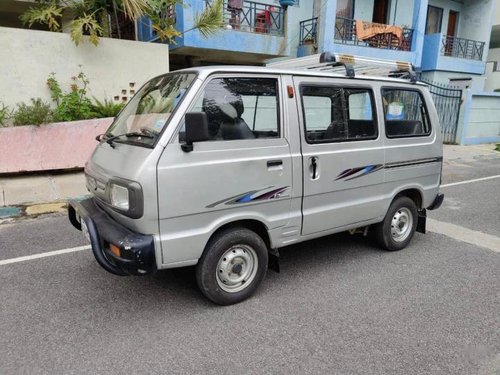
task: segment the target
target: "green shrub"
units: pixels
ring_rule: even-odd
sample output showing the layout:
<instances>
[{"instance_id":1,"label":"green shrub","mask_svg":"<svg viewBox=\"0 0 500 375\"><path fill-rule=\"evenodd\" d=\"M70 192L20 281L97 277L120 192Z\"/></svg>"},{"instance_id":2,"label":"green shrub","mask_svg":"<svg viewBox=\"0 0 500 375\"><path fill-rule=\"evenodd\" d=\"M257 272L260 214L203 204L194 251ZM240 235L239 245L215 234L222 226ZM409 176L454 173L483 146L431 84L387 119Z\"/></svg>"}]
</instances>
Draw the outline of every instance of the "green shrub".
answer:
<instances>
[{"instance_id":1,"label":"green shrub","mask_svg":"<svg viewBox=\"0 0 500 375\"><path fill-rule=\"evenodd\" d=\"M89 82L86 76L83 72L79 72L78 76L72 77L72 83L68 92L63 92L53 72L47 80L47 84L51 93L51 99L55 102L56 106L53 112L53 118L56 122L81 120L91 118L93 117L91 100L87 96L87 87Z\"/></svg>"},{"instance_id":2,"label":"green shrub","mask_svg":"<svg viewBox=\"0 0 500 375\"><path fill-rule=\"evenodd\" d=\"M31 104L21 103L17 104L17 108L13 115L13 122L14 126L31 125L39 125L48 123L52 121L52 112L48 103L43 102L41 98L31 98Z\"/></svg>"},{"instance_id":3,"label":"green shrub","mask_svg":"<svg viewBox=\"0 0 500 375\"><path fill-rule=\"evenodd\" d=\"M12 114L12 112L9 107L0 102L0 127L2 127L7 126L7 122L10 118Z\"/></svg>"},{"instance_id":4,"label":"green shrub","mask_svg":"<svg viewBox=\"0 0 500 375\"><path fill-rule=\"evenodd\" d=\"M495 150L500 152L500 143L498 144L496 144L496 146Z\"/></svg>"},{"instance_id":5,"label":"green shrub","mask_svg":"<svg viewBox=\"0 0 500 375\"><path fill-rule=\"evenodd\" d=\"M94 103L92 106L92 113L93 117L100 118L112 117L116 117L117 115L125 105L124 103L115 103L111 100L106 99L102 102L94 97Z\"/></svg>"}]
</instances>

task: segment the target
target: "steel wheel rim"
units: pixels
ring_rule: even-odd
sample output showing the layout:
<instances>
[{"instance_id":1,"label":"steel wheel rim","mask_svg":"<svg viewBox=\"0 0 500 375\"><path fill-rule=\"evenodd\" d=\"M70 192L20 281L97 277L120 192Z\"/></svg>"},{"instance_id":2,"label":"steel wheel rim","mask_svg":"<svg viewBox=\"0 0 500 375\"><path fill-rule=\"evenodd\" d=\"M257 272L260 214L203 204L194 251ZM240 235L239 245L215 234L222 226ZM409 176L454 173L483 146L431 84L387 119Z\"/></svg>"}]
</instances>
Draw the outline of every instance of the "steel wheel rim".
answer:
<instances>
[{"instance_id":1,"label":"steel wheel rim","mask_svg":"<svg viewBox=\"0 0 500 375\"><path fill-rule=\"evenodd\" d=\"M402 207L396 211L393 215L391 222L391 233L392 239L396 242L402 242L406 240L410 235L412 230L413 224L413 216L410 210L406 207Z\"/></svg>"},{"instance_id":2,"label":"steel wheel rim","mask_svg":"<svg viewBox=\"0 0 500 375\"><path fill-rule=\"evenodd\" d=\"M230 293L235 293L244 289L251 284L257 273L258 265L258 259L255 250L249 246L240 244L230 247L221 257L217 265L216 272L216 279L219 287L223 290Z\"/></svg>"}]
</instances>

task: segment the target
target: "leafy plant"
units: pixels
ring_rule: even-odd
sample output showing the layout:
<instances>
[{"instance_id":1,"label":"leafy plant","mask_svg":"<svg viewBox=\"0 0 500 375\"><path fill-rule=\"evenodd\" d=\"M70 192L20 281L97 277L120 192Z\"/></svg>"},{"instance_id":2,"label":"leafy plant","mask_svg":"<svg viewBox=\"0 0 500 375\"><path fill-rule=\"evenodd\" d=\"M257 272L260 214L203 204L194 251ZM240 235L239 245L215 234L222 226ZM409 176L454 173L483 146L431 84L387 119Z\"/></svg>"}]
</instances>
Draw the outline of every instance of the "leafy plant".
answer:
<instances>
[{"instance_id":1,"label":"leafy plant","mask_svg":"<svg viewBox=\"0 0 500 375\"><path fill-rule=\"evenodd\" d=\"M52 100L56 103L56 107L53 112L53 117L55 121L73 121L92 118L92 105L91 101L87 96L87 88L89 81L84 73L80 72L77 76L72 77L72 83L68 92L63 92L58 81L57 80L54 73L51 74L47 80L47 84L51 93Z\"/></svg>"},{"instance_id":2,"label":"leafy plant","mask_svg":"<svg viewBox=\"0 0 500 375\"><path fill-rule=\"evenodd\" d=\"M39 125L51 122L52 118L50 106L39 98L31 98L31 104L21 103L17 104L17 109L13 115L13 122L14 126L31 125Z\"/></svg>"},{"instance_id":3,"label":"leafy plant","mask_svg":"<svg viewBox=\"0 0 500 375\"><path fill-rule=\"evenodd\" d=\"M8 121L12 114L12 112L9 107L0 102L0 127L6 126Z\"/></svg>"},{"instance_id":4,"label":"leafy plant","mask_svg":"<svg viewBox=\"0 0 500 375\"><path fill-rule=\"evenodd\" d=\"M500 152L500 143L498 144L496 144L496 146L495 150Z\"/></svg>"},{"instance_id":5,"label":"leafy plant","mask_svg":"<svg viewBox=\"0 0 500 375\"><path fill-rule=\"evenodd\" d=\"M34 7L29 8L27 11L20 16L20 20L25 24L31 27L36 23L47 24L50 31L59 31L61 26L60 22L64 8L56 3L51 2L47 2L47 4L41 5Z\"/></svg>"},{"instance_id":6,"label":"leafy plant","mask_svg":"<svg viewBox=\"0 0 500 375\"><path fill-rule=\"evenodd\" d=\"M95 98L94 99L94 103L92 106L92 113L93 117L100 118L112 117L116 117L117 115L125 105L124 103L116 103L111 100L105 99L102 102Z\"/></svg>"},{"instance_id":7,"label":"leafy plant","mask_svg":"<svg viewBox=\"0 0 500 375\"><path fill-rule=\"evenodd\" d=\"M175 29L175 16L174 7L178 4L182 4L182 0L37 0L35 6L31 7L20 16L21 21L30 27L36 24L47 24L50 31L61 31L63 14L70 17L69 25L71 38L76 45L80 44L84 39L84 35L88 35L91 43L98 45L100 36L108 36L111 28L110 19L114 23L118 38L121 38L119 17L121 13L134 22L143 15L152 20L152 27L161 41L173 42L174 38L183 34ZM198 28L204 36L208 36L219 30L222 25L223 11L223 0L214 0L212 4L208 4L200 16L196 17L195 27L185 32Z\"/></svg>"},{"instance_id":8,"label":"leafy plant","mask_svg":"<svg viewBox=\"0 0 500 375\"><path fill-rule=\"evenodd\" d=\"M71 32L70 34L72 39L77 47L83 40L83 35L89 35L89 41L96 46L98 45L99 41L99 36L103 34L103 29L99 23L96 19L93 14L88 14L84 13L80 18L74 20L71 24Z\"/></svg>"}]
</instances>

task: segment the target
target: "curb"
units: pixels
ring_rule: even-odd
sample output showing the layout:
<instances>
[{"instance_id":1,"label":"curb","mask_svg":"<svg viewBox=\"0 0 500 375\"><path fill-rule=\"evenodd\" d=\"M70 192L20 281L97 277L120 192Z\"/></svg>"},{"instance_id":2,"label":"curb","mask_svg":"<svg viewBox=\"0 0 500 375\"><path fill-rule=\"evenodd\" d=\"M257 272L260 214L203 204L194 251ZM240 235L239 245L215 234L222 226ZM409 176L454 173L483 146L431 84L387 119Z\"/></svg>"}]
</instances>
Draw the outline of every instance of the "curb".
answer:
<instances>
[{"instance_id":1,"label":"curb","mask_svg":"<svg viewBox=\"0 0 500 375\"><path fill-rule=\"evenodd\" d=\"M63 212L67 211L67 204L68 198L63 200L58 200L50 202L37 203L21 205L16 205L0 207L0 224L4 222L9 222L13 220L29 217L36 217L40 215ZM82 200L87 198L90 196L86 195L72 198L70 199Z\"/></svg>"}]
</instances>

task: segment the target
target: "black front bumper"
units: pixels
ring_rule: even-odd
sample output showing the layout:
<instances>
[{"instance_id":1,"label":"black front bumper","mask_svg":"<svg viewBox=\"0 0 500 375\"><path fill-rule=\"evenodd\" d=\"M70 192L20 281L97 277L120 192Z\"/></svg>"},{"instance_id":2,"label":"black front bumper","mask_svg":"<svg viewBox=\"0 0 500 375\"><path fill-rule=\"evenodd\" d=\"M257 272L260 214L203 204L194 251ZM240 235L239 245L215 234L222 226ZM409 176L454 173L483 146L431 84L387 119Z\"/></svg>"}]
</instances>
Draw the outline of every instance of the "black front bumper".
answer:
<instances>
[{"instance_id":1,"label":"black front bumper","mask_svg":"<svg viewBox=\"0 0 500 375\"><path fill-rule=\"evenodd\" d=\"M139 234L131 231L117 222L102 209L98 206L93 198L89 198L79 202L71 199L68 203L68 213L69 219L75 228L82 230L81 221L84 221L88 231L91 243L93 253L97 261L103 268L112 273L118 276L151 274L157 270L155 255L153 236ZM120 249L120 256L115 255L110 249L111 243Z\"/></svg>"}]
</instances>

